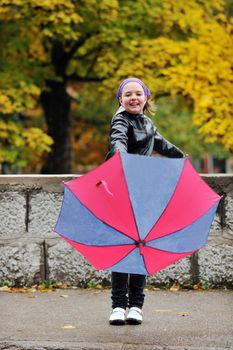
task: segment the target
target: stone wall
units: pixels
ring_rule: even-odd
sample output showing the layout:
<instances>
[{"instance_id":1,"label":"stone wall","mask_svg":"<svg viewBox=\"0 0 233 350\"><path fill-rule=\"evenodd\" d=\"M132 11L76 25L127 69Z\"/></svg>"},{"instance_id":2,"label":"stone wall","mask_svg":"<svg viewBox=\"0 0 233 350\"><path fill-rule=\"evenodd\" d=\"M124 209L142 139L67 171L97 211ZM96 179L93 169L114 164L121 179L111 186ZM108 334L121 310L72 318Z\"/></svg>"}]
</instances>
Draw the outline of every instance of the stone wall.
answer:
<instances>
[{"instance_id":1,"label":"stone wall","mask_svg":"<svg viewBox=\"0 0 233 350\"><path fill-rule=\"evenodd\" d=\"M109 284L110 276L107 271L97 271L76 251L56 234L52 230L57 218L62 201L63 193L63 186L62 181L67 181L76 176L69 176L3 175L0 178L0 284L9 283L19 286L31 286L45 280L51 281L64 282L77 286L85 286L102 283ZM223 195L219 208L211 229L208 242L205 248L148 278L148 283L159 286L163 285L168 286L176 282L184 285L200 283L212 287L232 287L233 283L233 175L203 175L204 180L218 193Z\"/></svg>"}]
</instances>

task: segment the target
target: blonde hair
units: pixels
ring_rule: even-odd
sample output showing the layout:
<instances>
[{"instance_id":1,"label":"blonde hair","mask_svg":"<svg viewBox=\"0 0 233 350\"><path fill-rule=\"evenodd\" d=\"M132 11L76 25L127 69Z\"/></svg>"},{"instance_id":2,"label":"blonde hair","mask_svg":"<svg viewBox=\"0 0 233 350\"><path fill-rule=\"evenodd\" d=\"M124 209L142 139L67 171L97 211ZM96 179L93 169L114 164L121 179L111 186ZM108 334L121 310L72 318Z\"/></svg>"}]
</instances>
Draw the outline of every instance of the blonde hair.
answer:
<instances>
[{"instance_id":1,"label":"blonde hair","mask_svg":"<svg viewBox=\"0 0 233 350\"><path fill-rule=\"evenodd\" d=\"M143 112L147 112L148 114L152 116L153 115L155 114L156 110L156 106L154 101L150 99L149 98L146 102L145 106L144 107Z\"/></svg>"}]
</instances>

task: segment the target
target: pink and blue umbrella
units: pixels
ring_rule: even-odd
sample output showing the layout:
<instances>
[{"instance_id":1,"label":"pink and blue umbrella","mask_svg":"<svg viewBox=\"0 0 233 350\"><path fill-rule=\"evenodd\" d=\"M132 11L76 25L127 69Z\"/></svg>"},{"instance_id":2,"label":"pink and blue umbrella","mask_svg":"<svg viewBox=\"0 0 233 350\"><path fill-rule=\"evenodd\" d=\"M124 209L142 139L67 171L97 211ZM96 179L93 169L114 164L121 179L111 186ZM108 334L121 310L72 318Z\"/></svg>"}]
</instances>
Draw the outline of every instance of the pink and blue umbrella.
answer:
<instances>
[{"instance_id":1,"label":"pink and blue umbrella","mask_svg":"<svg viewBox=\"0 0 233 350\"><path fill-rule=\"evenodd\" d=\"M119 152L107 161L86 174L80 177L65 183L63 202L56 226L54 230L83 255L98 270L106 269L111 271L144 274L152 274L197 251L205 246L212 223L221 197L210 188L193 168L188 158L181 158L177 159L142 156Z\"/></svg>"}]
</instances>

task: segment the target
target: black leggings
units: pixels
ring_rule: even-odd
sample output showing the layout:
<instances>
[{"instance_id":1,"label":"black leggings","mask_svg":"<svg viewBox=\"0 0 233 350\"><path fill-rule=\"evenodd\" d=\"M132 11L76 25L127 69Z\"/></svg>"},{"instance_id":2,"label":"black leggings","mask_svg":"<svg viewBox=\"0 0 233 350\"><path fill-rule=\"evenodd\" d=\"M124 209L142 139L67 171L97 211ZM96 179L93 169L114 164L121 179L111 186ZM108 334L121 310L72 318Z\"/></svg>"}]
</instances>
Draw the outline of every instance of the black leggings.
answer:
<instances>
[{"instance_id":1,"label":"black leggings","mask_svg":"<svg viewBox=\"0 0 233 350\"><path fill-rule=\"evenodd\" d=\"M143 292L146 282L146 276L138 274L131 274L115 272L112 272L112 276L111 280L112 286L112 297L111 295L112 303L112 308L120 307L125 309L128 307L133 307L133 306L141 308L143 307L144 299L145 295Z\"/></svg>"}]
</instances>

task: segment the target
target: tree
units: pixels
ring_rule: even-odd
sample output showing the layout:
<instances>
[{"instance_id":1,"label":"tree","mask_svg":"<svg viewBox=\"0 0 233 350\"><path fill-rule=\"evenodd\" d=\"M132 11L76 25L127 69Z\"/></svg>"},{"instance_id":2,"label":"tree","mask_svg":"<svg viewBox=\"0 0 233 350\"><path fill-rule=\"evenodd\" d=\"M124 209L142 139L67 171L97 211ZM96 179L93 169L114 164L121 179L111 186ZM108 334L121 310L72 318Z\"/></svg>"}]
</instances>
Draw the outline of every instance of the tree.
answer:
<instances>
[{"instance_id":1,"label":"tree","mask_svg":"<svg viewBox=\"0 0 233 350\"><path fill-rule=\"evenodd\" d=\"M169 140L176 145L179 145L180 148L195 159L201 159L204 155L208 153L218 158L228 157L229 153L223 150L220 144L216 143L205 143L202 135L198 132L198 128L191 123L192 117L192 113L183 96L178 96L174 98L170 96L168 97L162 97L157 100L157 110L154 117L153 117L155 124L160 132Z\"/></svg>"},{"instance_id":2,"label":"tree","mask_svg":"<svg viewBox=\"0 0 233 350\"><path fill-rule=\"evenodd\" d=\"M200 133L208 143L218 142L223 145L226 150L233 151L233 116L232 112L233 92L232 57L233 56L232 21L226 14L225 2L220 0L214 2L206 0L200 1L166 0L158 3L152 14L153 25L158 29L156 35L151 35L143 40L136 38L131 44L128 61L134 61L134 70L140 72L138 75L146 80L151 88L155 93L155 97L169 95L173 96L182 95L193 112L193 122L199 129ZM125 62L117 71L117 76L111 79L111 84L123 77L132 74L132 67ZM147 12L151 11L148 5Z\"/></svg>"},{"instance_id":3,"label":"tree","mask_svg":"<svg viewBox=\"0 0 233 350\"><path fill-rule=\"evenodd\" d=\"M43 154L50 151L50 147L53 141L43 130L32 123L28 123L27 119L21 112L34 106L39 96L40 90L29 78L22 73L22 67L19 60L16 59L16 50L23 50L23 43L17 41L16 29L16 25L4 25L4 23L0 23L0 113L1 117L0 124L0 161L2 173L8 172L9 165L13 167L13 172L19 167L23 167L32 162L38 161Z\"/></svg>"},{"instance_id":4,"label":"tree","mask_svg":"<svg viewBox=\"0 0 233 350\"><path fill-rule=\"evenodd\" d=\"M2 91L5 98L5 105L10 104L12 111L15 105L22 110L26 107L24 101L25 96L20 93L20 83L22 76L28 90L28 98L34 98L32 89L40 89L40 101L43 107L47 123L49 135L53 138L54 143L52 147L52 151L49 155L44 172L54 173L71 172L71 143L70 98L66 89L70 81L101 81L107 75L101 73L94 67L97 59L102 52L106 52L110 38L114 43L114 22L117 14L118 2L98 1L76 1L75 6L72 0L35 0L31 1L17 0L5 0L1 8L0 13L5 32L9 33L4 52L6 64L5 66L10 72L7 80L10 82L8 91L4 85ZM12 85L16 86L17 93L12 93ZM1 112L5 113L12 112L5 109Z\"/></svg>"},{"instance_id":5,"label":"tree","mask_svg":"<svg viewBox=\"0 0 233 350\"><path fill-rule=\"evenodd\" d=\"M187 103L194 112L194 121L208 142L220 141L229 151L233 148L232 125L232 84L231 61L232 53L231 20L226 16L224 0L219 0L214 3L210 0L190 0L186 2L179 0L139 0L133 2L129 0L98 0L77 1L65 0L5 0L0 9L1 27L4 38L2 60L4 69L0 77L6 77L0 82L2 113L7 114L28 108L28 104L38 103L37 96L43 107L49 134L53 139L52 151L49 155L44 172L55 173L69 173L71 169L71 97L66 91L71 83L79 87L84 83L99 82L100 92L107 97L112 97L121 79L133 74L143 78L157 97L167 95L183 95Z\"/></svg>"},{"instance_id":6,"label":"tree","mask_svg":"<svg viewBox=\"0 0 233 350\"><path fill-rule=\"evenodd\" d=\"M9 165L12 165L14 167L11 167L13 172L17 171L17 168L25 167L30 163L35 165L40 159L43 154L50 151L50 146L52 143L52 139L39 128L35 127L31 127L25 128L23 124L23 116L19 115L19 117L15 116L14 121L12 119L4 118L4 120L0 120L0 153L1 173L8 173Z\"/></svg>"}]
</instances>

